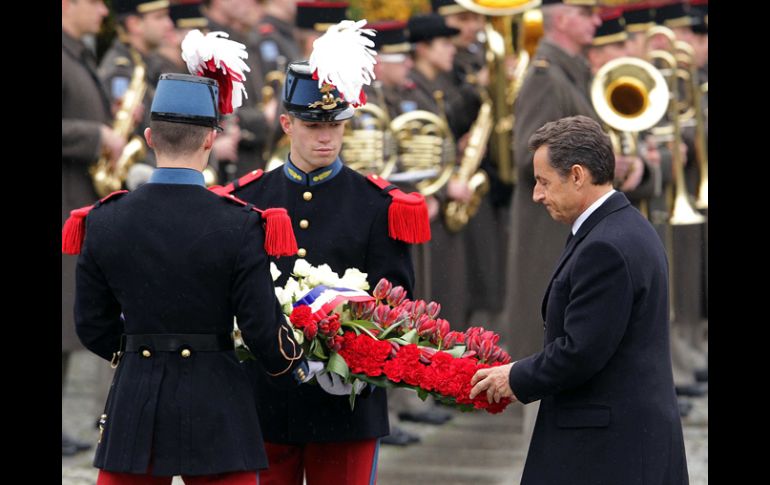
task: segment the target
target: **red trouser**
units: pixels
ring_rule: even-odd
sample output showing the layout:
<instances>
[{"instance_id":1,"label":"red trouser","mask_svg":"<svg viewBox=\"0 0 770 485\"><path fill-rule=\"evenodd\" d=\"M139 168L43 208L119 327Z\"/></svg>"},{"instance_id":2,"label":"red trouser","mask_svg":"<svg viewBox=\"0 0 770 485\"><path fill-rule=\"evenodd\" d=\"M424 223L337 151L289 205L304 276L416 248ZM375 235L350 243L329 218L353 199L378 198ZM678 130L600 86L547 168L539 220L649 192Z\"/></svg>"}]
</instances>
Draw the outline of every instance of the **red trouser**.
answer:
<instances>
[{"instance_id":1,"label":"red trouser","mask_svg":"<svg viewBox=\"0 0 770 485\"><path fill-rule=\"evenodd\" d=\"M254 471L248 472L236 472L213 475L195 476L181 476L186 485L260 485L259 475ZM97 485L171 485L173 477L163 476L158 477L145 474L118 473L100 470L97 481Z\"/></svg>"},{"instance_id":2,"label":"red trouser","mask_svg":"<svg viewBox=\"0 0 770 485\"><path fill-rule=\"evenodd\" d=\"M307 485L376 485L376 474L379 439L331 443L308 443L300 445L285 445L265 442L265 447L268 457L269 469L260 471L260 485L303 485L303 469Z\"/></svg>"}]
</instances>

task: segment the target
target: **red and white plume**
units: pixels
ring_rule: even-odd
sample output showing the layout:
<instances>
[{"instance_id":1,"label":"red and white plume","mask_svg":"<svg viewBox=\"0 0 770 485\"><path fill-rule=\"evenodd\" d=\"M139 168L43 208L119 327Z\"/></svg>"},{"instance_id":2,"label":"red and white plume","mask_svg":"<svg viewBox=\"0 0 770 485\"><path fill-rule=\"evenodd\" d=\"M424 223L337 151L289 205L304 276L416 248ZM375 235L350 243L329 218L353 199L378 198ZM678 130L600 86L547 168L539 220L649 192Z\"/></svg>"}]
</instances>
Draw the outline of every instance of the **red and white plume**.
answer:
<instances>
[{"instance_id":1,"label":"red and white plume","mask_svg":"<svg viewBox=\"0 0 770 485\"><path fill-rule=\"evenodd\" d=\"M232 113L233 109L241 106L246 93L244 85L245 73L251 70L243 60L249 56L245 49L245 45L228 39L229 34L222 31L210 32L204 36L199 30L194 29L187 34L182 43L182 56L191 74L212 78L218 82L219 88L219 110L222 115Z\"/></svg>"},{"instance_id":2,"label":"red and white plume","mask_svg":"<svg viewBox=\"0 0 770 485\"><path fill-rule=\"evenodd\" d=\"M328 29L326 33L314 41L313 50L309 59L310 70L317 76L320 89L324 83L335 86L344 99L356 107L366 103L366 98L362 88L364 84L369 85L375 77L373 67L376 62L375 58L376 52L372 49L374 42L363 34L373 37L376 32L372 29L361 29L368 22L364 19L358 21L344 20Z\"/></svg>"}]
</instances>

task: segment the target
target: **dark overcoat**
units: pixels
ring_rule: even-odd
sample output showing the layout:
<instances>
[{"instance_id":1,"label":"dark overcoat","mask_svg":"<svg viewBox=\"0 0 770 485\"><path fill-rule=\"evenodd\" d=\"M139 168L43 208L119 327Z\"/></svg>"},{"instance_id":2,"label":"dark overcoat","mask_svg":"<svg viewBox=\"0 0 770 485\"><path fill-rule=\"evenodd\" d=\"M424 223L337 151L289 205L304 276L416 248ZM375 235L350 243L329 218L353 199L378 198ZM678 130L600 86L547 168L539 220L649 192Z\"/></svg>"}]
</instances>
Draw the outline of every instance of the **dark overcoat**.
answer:
<instances>
[{"instance_id":1,"label":"dark overcoat","mask_svg":"<svg viewBox=\"0 0 770 485\"><path fill-rule=\"evenodd\" d=\"M129 194L102 204L88 214L85 243L78 260L75 316L78 335L87 348L107 360L120 348L122 334L203 334L230 335L235 315L245 341L266 370L275 374L282 385L293 385L296 366L304 364L304 359L286 360L297 355L292 348L298 348L278 306L264 248L264 234L259 215L220 197L200 186L148 183ZM126 352L120 360L106 404L103 435L95 453L95 467L114 472L145 473L151 461L153 475L201 475L262 469L268 467L254 401L254 394L245 371L232 350L198 351L194 348L187 358L179 351Z\"/></svg>"},{"instance_id":2,"label":"dark overcoat","mask_svg":"<svg viewBox=\"0 0 770 485\"><path fill-rule=\"evenodd\" d=\"M525 404L537 400L541 401L521 484L622 485L671 485L689 483L681 423L673 382L669 344L668 266L663 245L652 227L621 193L614 193L586 220L564 250L543 299L542 312L545 323L545 346L541 352L516 362L511 369L509 381L514 394Z\"/></svg>"}]
</instances>

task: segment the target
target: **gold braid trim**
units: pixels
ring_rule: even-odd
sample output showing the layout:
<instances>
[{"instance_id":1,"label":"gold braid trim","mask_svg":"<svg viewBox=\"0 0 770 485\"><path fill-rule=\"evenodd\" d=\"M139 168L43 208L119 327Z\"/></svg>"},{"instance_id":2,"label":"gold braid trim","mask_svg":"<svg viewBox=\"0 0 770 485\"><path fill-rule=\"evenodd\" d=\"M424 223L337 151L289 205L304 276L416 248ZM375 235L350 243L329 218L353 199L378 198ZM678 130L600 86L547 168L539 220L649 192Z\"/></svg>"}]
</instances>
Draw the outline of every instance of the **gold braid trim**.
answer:
<instances>
[{"instance_id":1,"label":"gold braid trim","mask_svg":"<svg viewBox=\"0 0 770 485\"><path fill-rule=\"evenodd\" d=\"M299 354L297 354L297 347L295 342L293 339L289 339L292 346L292 352L293 356L289 357L286 353L283 348L282 331L285 331L288 335L291 331L286 326L282 324L279 331L278 336L279 349L284 358L289 361L289 365L283 370L279 372L275 373L267 372L269 375L274 377L282 375L290 370L292 366L294 361L299 360L303 355L303 350L300 346L299 350Z\"/></svg>"}]
</instances>

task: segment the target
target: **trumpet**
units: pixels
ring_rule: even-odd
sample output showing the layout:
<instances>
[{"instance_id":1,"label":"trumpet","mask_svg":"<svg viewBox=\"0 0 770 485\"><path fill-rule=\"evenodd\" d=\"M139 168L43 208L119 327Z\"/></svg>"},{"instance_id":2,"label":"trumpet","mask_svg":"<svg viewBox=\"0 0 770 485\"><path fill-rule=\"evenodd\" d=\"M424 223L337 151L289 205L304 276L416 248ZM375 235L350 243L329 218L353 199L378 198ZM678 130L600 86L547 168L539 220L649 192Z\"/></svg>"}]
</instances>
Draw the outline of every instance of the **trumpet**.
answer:
<instances>
[{"instance_id":1,"label":"trumpet","mask_svg":"<svg viewBox=\"0 0 770 485\"><path fill-rule=\"evenodd\" d=\"M682 225L701 224L705 222L705 217L694 209L689 199L684 178L684 164L679 148L681 141L680 112L677 105L678 95L678 79L681 75L681 71L678 67L677 60L671 52L659 49L648 51L648 59L664 64L662 70L666 78L671 96L669 101L667 114L672 126L673 142L672 156L673 162L675 191L669 223L673 225ZM647 32L647 41L656 35L663 35L669 42L673 49L675 42L675 35L670 29L660 26L650 28Z\"/></svg>"},{"instance_id":2,"label":"trumpet","mask_svg":"<svg viewBox=\"0 0 770 485\"><path fill-rule=\"evenodd\" d=\"M695 136L694 141L695 151L700 177L697 195L698 195L695 205L697 209L708 209L708 158L705 128L705 122L702 107L702 88L699 83L694 50L689 44L683 41L676 41L674 44L677 62L686 66L687 76L682 76L686 82L685 87L687 94L686 98L689 103L686 113L694 119L695 127Z\"/></svg>"}]
</instances>

